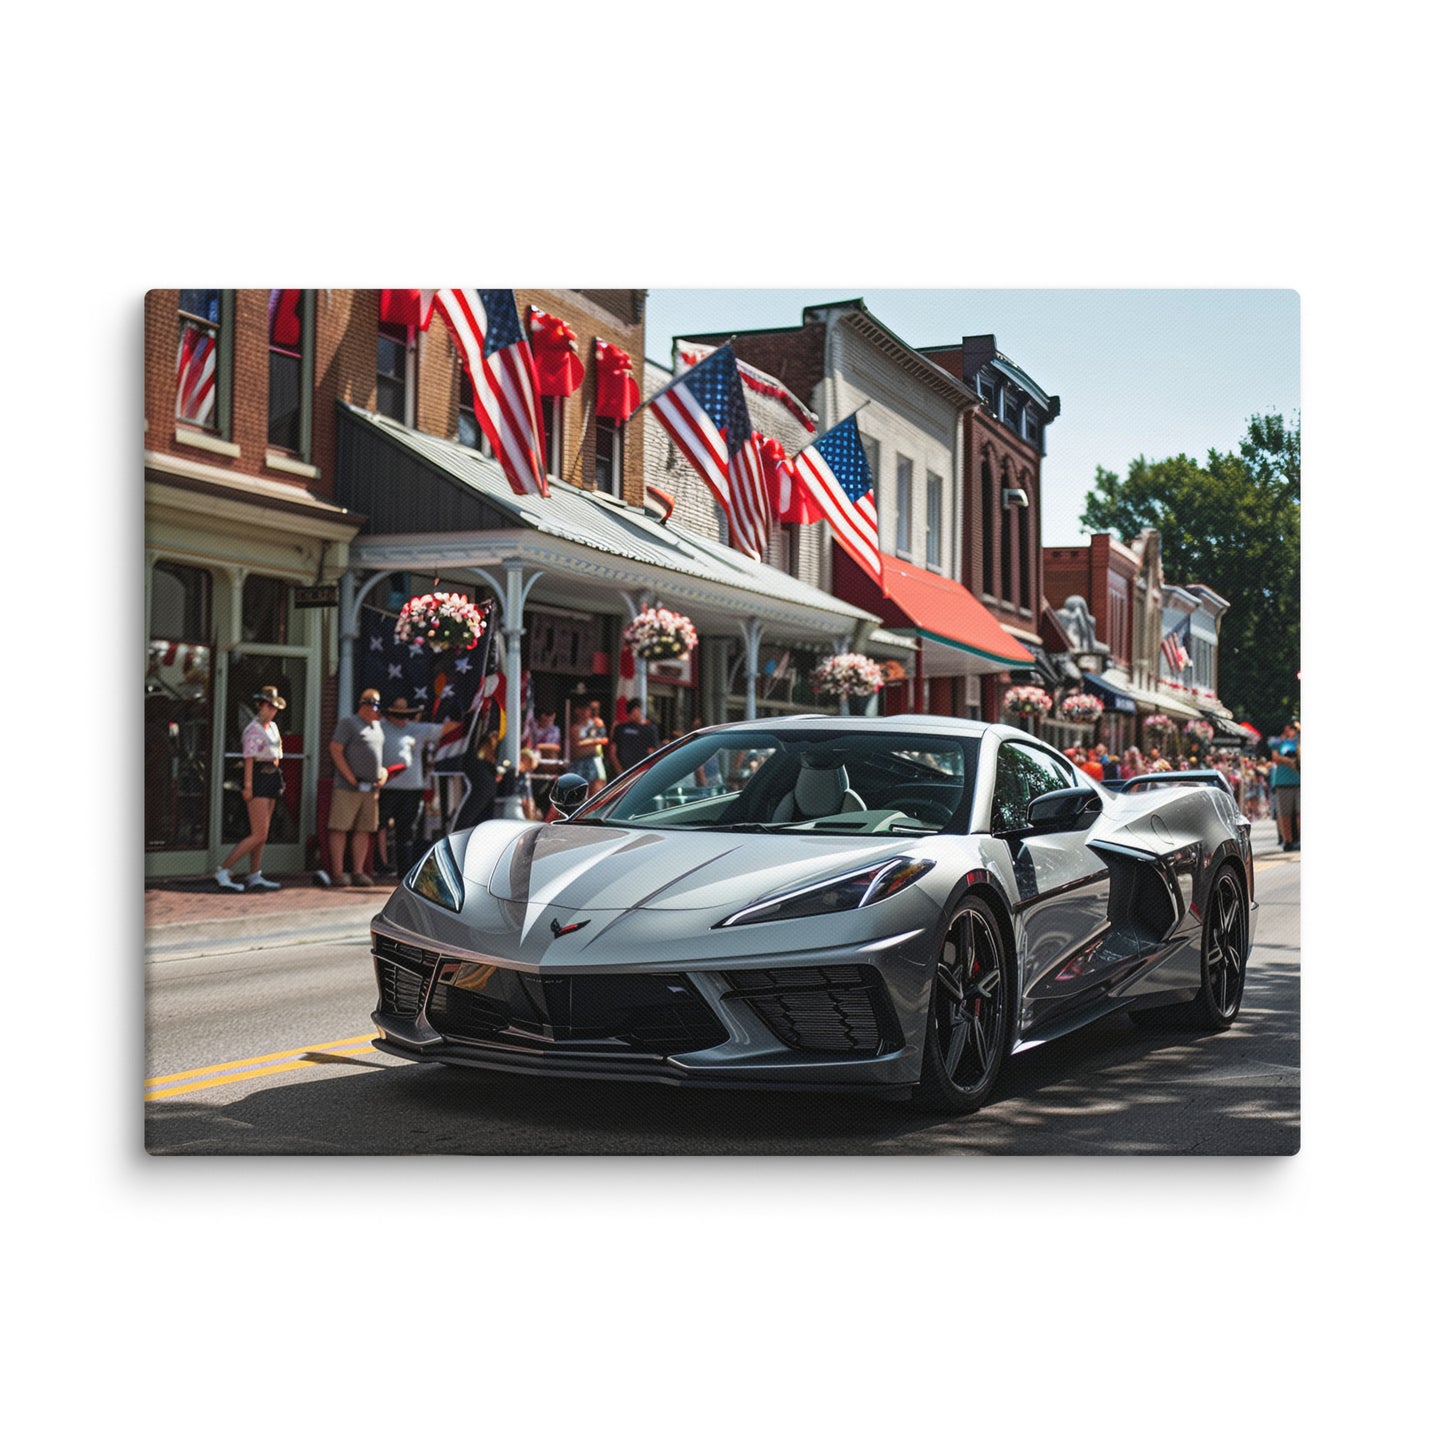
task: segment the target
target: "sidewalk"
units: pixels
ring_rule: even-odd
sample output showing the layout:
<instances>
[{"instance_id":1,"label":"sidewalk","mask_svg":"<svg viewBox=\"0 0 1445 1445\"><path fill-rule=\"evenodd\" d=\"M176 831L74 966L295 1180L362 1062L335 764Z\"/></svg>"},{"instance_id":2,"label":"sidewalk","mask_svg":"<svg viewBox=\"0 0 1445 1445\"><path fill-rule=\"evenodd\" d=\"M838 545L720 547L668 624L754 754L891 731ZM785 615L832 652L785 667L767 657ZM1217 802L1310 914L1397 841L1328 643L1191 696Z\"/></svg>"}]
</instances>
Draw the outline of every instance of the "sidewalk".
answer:
<instances>
[{"instance_id":1,"label":"sidewalk","mask_svg":"<svg viewBox=\"0 0 1445 1445\"><path fill-rule=\"evenodd\" d=\"M276 875L280 890L236 893L220 889L212 878L153 881L146 886L144 900L146 958L268 947L283 942L310 942L349 937L365 942L370 921L393 891L398 880L381 878L372 888L317 887L312 874Z\"/></svg>"}]
</instances>

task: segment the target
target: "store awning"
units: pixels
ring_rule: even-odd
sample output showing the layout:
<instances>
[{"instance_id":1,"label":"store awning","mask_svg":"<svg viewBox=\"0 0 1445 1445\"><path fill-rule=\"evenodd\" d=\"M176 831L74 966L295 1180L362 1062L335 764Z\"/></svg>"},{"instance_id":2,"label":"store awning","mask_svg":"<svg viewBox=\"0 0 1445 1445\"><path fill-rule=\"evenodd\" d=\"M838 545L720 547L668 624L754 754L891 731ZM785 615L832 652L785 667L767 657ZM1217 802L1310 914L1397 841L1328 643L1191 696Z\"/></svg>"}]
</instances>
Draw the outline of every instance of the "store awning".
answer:
<instances>
[{"instance_id":1,"label":"store awning","mask_svg":"<svg viewBox=\"0 0 1445 1445\"><path fill-rule=\"evenodd\" d=\"M1253 736L1231 718L1206 708L1203 715L1214 729L1216 741L1253 746L1258 740L1257 733Z\"/></svg>"},{"instance_id":2,"label":"store awning","mask_svg":"<svg viewBox=\"0 0 1445 1445\"><path fill-rule=\"evenodd\" d=\"M496 462L458 444L417 431L347 404L339 404L341 484L371 520L370 531L351 544L351 561L360 571L436 573L439 569L499 568L511 560L546 573L551 594L539 587L535 600L566 601L621 614L620 592L650 592L714 632L735 635L740 620L757 619L770 639L831 646L877 624L880 618L724 545L604 495L583 490L551 477L549 498L521 497L512 492Z\"/></svg>"},{"instance_id":3,"label":"store awning","mask_svg":"<svg viewBox=\"0 0 1445 1445\"><path fill-rule=\"evenodd\" d=\"M970 591L958 583L884 554L881 598L876 608L887 626L915 634L921 644L923 672L934 677L1035 668L1036 660L1027 646L1009 635Z\"/></svg>"},{"instance_id":4,"label":"store awning","mask_svg":"<svg viewBox=\"0 0 1445 1445\"><path fill-rule=\"evenodd\" d=\"M1132 686L1131 691L1139 710L1149 712L1159 712L1176 721L1188 721L1201 718L1203 714L1198 708L1176 696Z\"/></svg>"},{"instance_id":5,"label":"store awning","mask_svg":"<svg viewBox=\"0 0 1445 1445\"><path fill-rule=\"evenodd\" d=\"M1110 680L1107 676L1093 673L1083 673L1083 683L1086 691L1098 697L1104 702L1106 710L1121 713L1134 714L1137 710L1133 695L1120 683Z\"/></svg>"}]
</instances>

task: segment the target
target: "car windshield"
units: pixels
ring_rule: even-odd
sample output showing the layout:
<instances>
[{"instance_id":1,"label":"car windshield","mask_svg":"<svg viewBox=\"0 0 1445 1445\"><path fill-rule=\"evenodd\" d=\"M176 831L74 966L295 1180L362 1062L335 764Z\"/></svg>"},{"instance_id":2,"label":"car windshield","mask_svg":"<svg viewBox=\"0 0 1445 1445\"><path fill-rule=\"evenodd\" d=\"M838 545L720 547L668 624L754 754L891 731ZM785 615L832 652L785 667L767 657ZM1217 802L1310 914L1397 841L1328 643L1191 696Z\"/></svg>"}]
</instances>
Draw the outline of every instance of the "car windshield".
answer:
<instances>
[{"instance_id":1,"label":"car windshield","mask_svg":"<svg viewBox=\"0 0 1445 1445\"><path fill-rule=\"evenodd\" d=\"M978 745L976 738L834 729L772 731L761 724L755 728L695 734L650 758L641 770L602 792L573 818L572 822L721 831L801 831L834 834L921 835L965 827L973 794Z\"/></svg>"}]
</instances>

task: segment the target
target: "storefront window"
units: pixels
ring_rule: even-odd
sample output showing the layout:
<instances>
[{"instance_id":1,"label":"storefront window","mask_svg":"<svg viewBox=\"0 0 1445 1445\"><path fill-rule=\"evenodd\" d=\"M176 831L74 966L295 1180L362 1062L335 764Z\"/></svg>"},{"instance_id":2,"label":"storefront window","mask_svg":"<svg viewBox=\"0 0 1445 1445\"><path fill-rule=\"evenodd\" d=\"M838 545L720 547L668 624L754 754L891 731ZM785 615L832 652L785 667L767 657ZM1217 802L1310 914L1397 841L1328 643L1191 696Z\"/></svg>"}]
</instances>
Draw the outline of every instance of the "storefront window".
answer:
<instances>
[{"instance_id":1,"label":"storefront window","mask_svg":"<svg viewBox=\"0 0 1445 1445\"><path fill-rule=\"evenodd\" d=\"M152 569L151 635L146 658L144 727L145 763L145 840L147 850L205 848L209 824L209 778L214 653L211 644L212 574L201 569L161 560Z\"/></svg>"},{"instance_id":2,"label":"storefront window","mask_svg":"<svg viewBox=\"0 0 1445 1445\"><path fill-rule=\"evenodd\" d=\"M243 586L242 613L242 637L245 642L284 645L287 641L291 595L291 584L280 579L253 574L245 579Z\"/></svg>"}]
</instances>

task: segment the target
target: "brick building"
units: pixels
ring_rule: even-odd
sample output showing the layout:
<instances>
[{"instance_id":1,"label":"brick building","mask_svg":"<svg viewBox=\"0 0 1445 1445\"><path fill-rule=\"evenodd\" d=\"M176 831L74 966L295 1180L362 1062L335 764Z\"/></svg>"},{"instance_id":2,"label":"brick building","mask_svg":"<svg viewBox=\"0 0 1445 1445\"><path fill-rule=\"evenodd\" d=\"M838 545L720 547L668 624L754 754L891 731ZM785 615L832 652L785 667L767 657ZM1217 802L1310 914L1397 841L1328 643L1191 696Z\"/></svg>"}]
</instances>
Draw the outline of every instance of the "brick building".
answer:
<instances>
[{"instance_id":1,"label":"brick building","mask_svg":"<svg viewBox=\"0 0 1445 1445\"><path fill-rule=\"evenodd\" d=\"M859 299L807 307L798 326L744 332L731 337L737 357L773 377L817 414L822 432L855 412L873 475L884 574L880 585L841 548L827 543L817 553L817 573L806 580L880 616L888 633L913 647L905 669L884 691L883 709L995 717L1012 674L1033 669L1039 573L1037 520L1043 428L1059 405L989 345L917 350L901 340ZM730 338L721 332L677 339L674 345L716 345ZM1018 496L984 500L980 488L1000 486L1006 478ZM986 577L998 595L984 597L975 590ZM992 404L973 387L981 377L991 389ZM1027 412L1010 399L1026 384ZM978 534L986 515L992 530L987 545ZM825 522L799 530L828 536ZM807 549L794 545L793 554L807 560Z\"/></svg>"},{"instance_id":2,"label":"brick building","mask_svg":"<svg viewBox=\"0 0 1445 1445\"><path fill-rule=\"evenodd\" d=\"M647 510L642 428L622 425L628 408L616 402L618 375L642 364L646 292L635 290L517 291L515 299L524 326L540 311L577 351L568 382L543 400L551 499L514 496L480 431L468 376L444 324L426 321L425 292L266 290L151 291L145 300L146 871L154 877L205 873L246 826L238 790L226 786L255 689L272 682L289 701L282 718L287 788L272 828L266 866L279 873L309 866L327 795L326 739L360 683L365 609L391 614L407 596L436 586L492 601L506 646L507 716L519 719L522 678L533 684L538 703L562 712L583 695L610 703L628 680L617 638L629 614L662 591L715 636L776 627L814 640L852 637L876 619L771 569L690 542ZM703 707L703 679L694 672L671 680L664 725L686 727ZM515 765L519 728L512 728L504 747Z\"/></svg>"}]
</instances>

